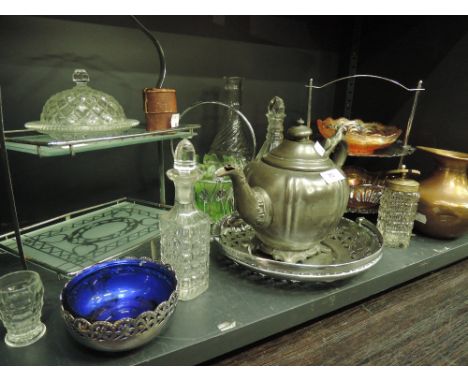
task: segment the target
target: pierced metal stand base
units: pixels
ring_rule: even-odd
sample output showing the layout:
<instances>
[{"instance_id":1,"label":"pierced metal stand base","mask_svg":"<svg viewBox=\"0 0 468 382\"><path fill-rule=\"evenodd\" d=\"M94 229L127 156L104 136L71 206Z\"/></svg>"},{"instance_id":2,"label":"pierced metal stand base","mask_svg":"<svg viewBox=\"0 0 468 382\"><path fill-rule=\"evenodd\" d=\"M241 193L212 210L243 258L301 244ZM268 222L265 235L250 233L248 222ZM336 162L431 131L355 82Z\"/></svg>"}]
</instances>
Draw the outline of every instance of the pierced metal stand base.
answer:
<instances>
[{"instance_id":1,"label":"pierced metal stand base","mask_svg":"<svg viewBox=\"0 0 468 382\"><path fill-rule=\"evenodd\" d=\"M300 251L285 251L273 248L268 246L261 242L258 238L254 237L252 240L253 245L260 251L271 256L276 260L294 264L297 263L302 263L306 262L310 258L319 255L323 253L331 255L331 249L320 243L306 250Z\"/></svg>"}]
</instances>

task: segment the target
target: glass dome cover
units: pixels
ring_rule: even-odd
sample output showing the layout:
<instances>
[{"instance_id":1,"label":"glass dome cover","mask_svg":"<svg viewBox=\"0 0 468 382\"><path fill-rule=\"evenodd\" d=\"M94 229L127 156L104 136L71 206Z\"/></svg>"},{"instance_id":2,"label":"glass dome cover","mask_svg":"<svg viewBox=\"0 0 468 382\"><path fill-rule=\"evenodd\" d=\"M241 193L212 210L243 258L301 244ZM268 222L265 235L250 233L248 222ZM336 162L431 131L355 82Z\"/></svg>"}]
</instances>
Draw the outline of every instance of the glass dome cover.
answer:
<instances>
[{"instance_id":1,"label":"glass dome cover","mask_svg":"<svg viewBox=\"0 0 468 382\"><path fill-rule=\"evenodd\" d=\"M139 121L126 118L123 108L115 98L103 92L94 89L87 85L89 81L89 76L85 69L76 69L73 74L73 80L76 84L73 88L62 91L49 98L44 105L39 121L25 123L26 128L50 135L53 139L64 140L71 140L92 138L117 135L130 128L138 125Z\"/></svg>"}]
</instances>

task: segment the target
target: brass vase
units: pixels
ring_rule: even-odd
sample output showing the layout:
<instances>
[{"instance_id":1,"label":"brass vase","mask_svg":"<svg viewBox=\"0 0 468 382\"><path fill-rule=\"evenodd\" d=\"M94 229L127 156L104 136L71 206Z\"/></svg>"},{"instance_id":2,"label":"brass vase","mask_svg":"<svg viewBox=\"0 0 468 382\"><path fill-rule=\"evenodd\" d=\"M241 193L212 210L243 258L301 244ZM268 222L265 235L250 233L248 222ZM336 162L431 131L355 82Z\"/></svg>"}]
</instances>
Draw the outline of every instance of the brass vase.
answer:
<instances>
[{"instance_id":1,"label":"brass vase","mask_svg":"<svg viewBox=\"0 0 468 382\"><path fill-rule=\"evenodd\" d=\"M468 180L467 176L468 158L468 154L464 153L433 148L417 146L419 149L432 154L438 163L438 167L431 176L420 184L420 199L418 208L418 212L422 214L422 220L426 223L415 221L415 228L420 232L429 236L437 238L456 238L468 232Z\"/></svg>"}]
</instances>

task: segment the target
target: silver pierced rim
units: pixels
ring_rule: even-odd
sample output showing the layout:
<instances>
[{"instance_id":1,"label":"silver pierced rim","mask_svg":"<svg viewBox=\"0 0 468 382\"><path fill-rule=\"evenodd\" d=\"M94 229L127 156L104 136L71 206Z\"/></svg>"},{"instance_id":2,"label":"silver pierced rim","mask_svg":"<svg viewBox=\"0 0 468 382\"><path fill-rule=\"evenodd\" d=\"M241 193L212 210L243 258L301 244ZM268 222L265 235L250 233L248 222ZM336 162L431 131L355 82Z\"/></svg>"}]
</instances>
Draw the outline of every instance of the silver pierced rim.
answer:
<instances>
[{"instance_id":1,"label":"silver pierced rim","mask_svg":"<svg viewBox=\"0 0 468 382\"><path fill-rule=\"evenodd\" d=\"M161 303L154 310L143 312L135 318L124 318L114 322L102 321L97 321L92 323L85 319L80 317L75 318L72 314L67 311L61 305L62 315L67 325L77 334L82 337L97 341L124 341L130 338L144 333L156 326L160 326L165 320L171 316L175 309L178 299L178 291L174 291L171 295L168 300Z\"/></svg>"},{"instance_id":2,"label":"silver pierced rim","mask_svg":"<svg viewBox=\"0 0 468 382\"><path fill-rule=\"evenodd\" d=\"M126 317L114 322L104 321L99 321L91 322L84 318L80 317L75 317L63 307L63 291L71 280L66 283L60 295L61 308L61 312L66 324L73 332L81 337L100 342L105 341L124 341L130 338L144 333L155 327L161 326L171 316L174 311L178 301L179 291L179 285L177 277L171 265L159 262L147 257L125 257L120 260L134 259L155 263L161 265L174 274L176 281L176 288L170 295L168 300L162 302L153 310L143 312L135 318Z\"/></svg>"}]
</instances>

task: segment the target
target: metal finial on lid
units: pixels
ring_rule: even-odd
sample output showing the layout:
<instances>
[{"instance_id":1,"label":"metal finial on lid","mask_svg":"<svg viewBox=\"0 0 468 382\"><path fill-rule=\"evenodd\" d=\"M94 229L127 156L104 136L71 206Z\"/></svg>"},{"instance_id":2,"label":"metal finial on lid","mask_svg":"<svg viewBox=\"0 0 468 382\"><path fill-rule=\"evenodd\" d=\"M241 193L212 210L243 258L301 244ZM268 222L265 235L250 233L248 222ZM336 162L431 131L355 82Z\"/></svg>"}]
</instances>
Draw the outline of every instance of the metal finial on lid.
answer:
<instances>
[{"instance_id":1,"label":"metal finial on lid","mask_svg":"<svg viewBox=\"0 0 468 382\"><path fill-rule=\"evenodd\" d=\"M307 140L312 134L312 130L303 123L305 122L301 119L297 120L298 125L292 127L287 130L287 134L292 140L297 141Z\"/></svg>"}]
</instances>

